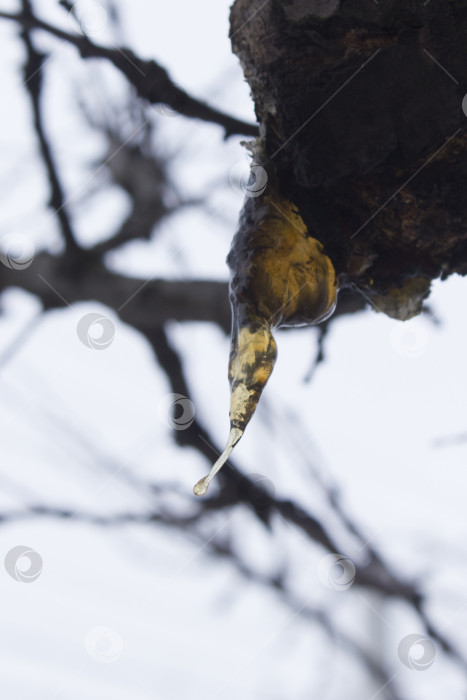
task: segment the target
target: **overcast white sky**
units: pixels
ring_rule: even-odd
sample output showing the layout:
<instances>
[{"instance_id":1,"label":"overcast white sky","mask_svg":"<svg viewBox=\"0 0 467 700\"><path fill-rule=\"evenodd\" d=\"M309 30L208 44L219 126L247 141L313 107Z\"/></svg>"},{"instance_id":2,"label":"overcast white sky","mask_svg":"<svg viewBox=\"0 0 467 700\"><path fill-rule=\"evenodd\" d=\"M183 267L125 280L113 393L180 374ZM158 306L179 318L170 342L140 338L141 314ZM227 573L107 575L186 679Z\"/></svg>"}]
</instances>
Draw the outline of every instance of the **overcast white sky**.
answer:
<instances>
[{"instance_id":1,"label":"overcast white sky","mask_svg":"<svg viewBox=\"0 0 467 700\"><path fill-rule=\"evenodd\" d=\"M0 558L18 544L33 548L44 561L38 580L26 586L0 569L1 613L1 697L42 700L171 700L201 698L368 700L381 689L365 682L361 671L331 644L320 628L300 620L269 591L246 581L228 564L208 557L201 543L162 528L133 525L106 529L80 523L78 517L66 522L34 518L0 526ZM267 475L280 495L293 497L328 522L333 521L303 459L312 456L324 479L339 485L343 504L397 571L418 579L430 598L430 611L441 629L467 654L467 520L465 516L467 429L465 415L466 377L465 280L457 277L434 285L429 302L441 325L423 317L404 324L370 311L334 322L326 344L326 359L309 385L303 381L316 351L316 330L308 329L278 334L279 358L262 403L236 452L244 471ZM41 502L85 513L143 512L152 505L147 494L114 475L117 469L162 483L174 483L186 494L209 467L194 451L175 449L170 429L157 416L157 407L171 389L142 337L119 322L111 310L89 303L50 313L9 363L0 369L1 511ZM129 246L113 260L115 267L138 275L227 279L226 258L242 198L229 187L229 170L246 157L237 137L224 143L221 128L158 114L161 148L173 156L173 178L187 196L202 193L212 186L211 207L221 209L224 219L188 210L168 221L154 242ZM320 581L317 567L324 552L312 552L296 530L278 521L276 547L247 510L213 516L212 533L224 527L246 559L263 571L272 571L284 556L294 573L297 596L327 610L346 629L378 646L386 667L410 699L466 698L466 683L457 670L438 654L432 667L422 673L406 669L397 658L397 645L405 635L422 631L401 604L384 604L368 594L330 591ZM125 42L140 55L160 61L182 87L239 117L254 120L249 91L228 39L228 2L216 0L167 2L119 1ZM76 98L107 110L106 97L124 95L124 82L111 70L80 64L73 49L42 37L40 45L54 51L48 69L49 128L69 191L81 241L103 238L125 212L126 198L114 189L85 203L90 164L105 146L77 112ZM16 231L53 248L59 235L52 217L43 209L48 191L38 159L20 70L23 58L13 25L0 22L2 103L0 114L1 236ZM196 410L220 445L228 433L227 338L211 324L171 324L169 336L183 357ZM0 320L0 356L39 308L36 301L16 289L3 296ZM79 341L75 327L84 313L106 313L116 325L115 341L103 352L93 352ZM42 16L72 30L71 20L50 0L34 3ZM301 420L293 433L286 417L293 411ZM102 12L102 42L112 40ZM15 2L1 2L1 10L16 9Z\"/></svg>"}]
</instances>

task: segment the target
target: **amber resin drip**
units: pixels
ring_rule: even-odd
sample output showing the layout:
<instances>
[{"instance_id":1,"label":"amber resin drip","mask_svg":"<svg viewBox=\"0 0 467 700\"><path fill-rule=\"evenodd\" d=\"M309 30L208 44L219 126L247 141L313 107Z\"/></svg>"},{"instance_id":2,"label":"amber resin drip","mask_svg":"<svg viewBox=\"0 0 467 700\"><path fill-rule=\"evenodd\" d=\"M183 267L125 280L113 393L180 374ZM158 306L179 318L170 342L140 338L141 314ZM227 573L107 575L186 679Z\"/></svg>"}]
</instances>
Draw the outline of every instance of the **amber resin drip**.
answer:
<instances>
[{"instance_id":1,"label":"amber resin drip","mask_svg":"<svg viewBox=\"0 0 467 700\"><path fill-rule=\"evenodd\" d=\"M309 235L307 228L296 207L281 196L270 178L265 193L258 197L247 198L241 215L239 229L234 239L227 261L232 273L230 291L233 319L229 371L229 379L231 390L230 413L230 433L225 449L208 474L195 485L194 492L198 497L205 494L212 479L225 463L241 437L256 408L264 387L272 372L278 351L271 330L284 326L301 326L317 323L328 317L334 311L337 295L337 286L334 268L321 243Z\"/></svg>"},{"instance_id":2,"label":"amber resin drip","mask_svg":"<svg viewBox=\"0 0 467 700\"><path fill-rule=\"evenodd\" d=\"M198 481L194 488L194 493L199 496L204 495L211 480L227 460L233 448L241 438L246 427L257 406L262 391L272 371L277 353L276 344L269 328L265 326L256 330L250 327L245 326L234 332L232 343L231 358L229 366L229 377L231 389L230 416L230 431L227 445L207 476Z\"/></svg>"}]
</instances>

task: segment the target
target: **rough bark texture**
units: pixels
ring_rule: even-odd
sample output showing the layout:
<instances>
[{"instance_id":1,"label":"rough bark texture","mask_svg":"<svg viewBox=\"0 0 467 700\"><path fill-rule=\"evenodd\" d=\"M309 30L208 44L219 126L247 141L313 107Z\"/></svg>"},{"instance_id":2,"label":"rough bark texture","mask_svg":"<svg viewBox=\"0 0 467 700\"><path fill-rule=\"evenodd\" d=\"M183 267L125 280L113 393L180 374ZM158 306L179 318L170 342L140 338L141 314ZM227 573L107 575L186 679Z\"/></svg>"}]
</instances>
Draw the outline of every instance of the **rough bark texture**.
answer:
<instances>
[{"instance_id":1,"label":"rough bark texture","mask_svg":"<svg viewBox=\"0 0 467 700\"><path fill-rule=\"evenodd\" d=\"M462 108L467 82L467 1L428 2L395 0L236 0L231 12L231 36L233 49L240 59L251 89L262 134L254 156L268 169L274 165L283 194L297 205L311 235L321 241L333 262L342 285L356 284L385 313L403 319L419 312L433 278L467 273L467 203L466 116Z\"/></svg>"}]
</instances>

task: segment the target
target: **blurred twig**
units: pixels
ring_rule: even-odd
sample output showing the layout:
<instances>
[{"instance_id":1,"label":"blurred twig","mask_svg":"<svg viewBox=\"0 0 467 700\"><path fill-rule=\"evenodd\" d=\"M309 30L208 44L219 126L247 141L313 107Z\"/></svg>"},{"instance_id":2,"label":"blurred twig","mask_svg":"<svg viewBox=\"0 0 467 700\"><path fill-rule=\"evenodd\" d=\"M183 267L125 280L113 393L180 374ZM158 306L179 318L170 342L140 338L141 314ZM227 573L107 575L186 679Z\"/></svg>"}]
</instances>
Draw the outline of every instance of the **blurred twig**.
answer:
<instances>
[{"instance_id":1,"label":"blurred twig","mask_svg":"<svg viewBox=\"0 0 467 700\"><path fill-rule=\"evenodd\" d=\"M76 242L71 223L67 210L63 189L45 131L41 110L42 72L45 55L35 50L31 40L30 31L28 27L29 21L33 17L31 5L29 0L22 0L23 11L22 16L30 19L25 21L22 36L27 52L27 59L24 70L24 85L30 97L34 116L34 127L39 141L41 156L45 166L51 190L50 204L59 222L66 249L67 254L79 254L79 247Z\"/></svg>"},{"instance_id":2,"label":"blurred twig","mask_svg":"<svg viewBox=\"0 0 467 700\"><path fill-rule=\"evenodd\" d=\"M0 11L0 19L15 21L25 30L42 30L76 47L83 58L101 58L106 59L125 75L129 82L134 85L140 96L146 99L152 104L164 103L184 116L217 124L224 129L226 137L237 134L251 136L257 136L259 132L257 126L235 118L216 109L193 97L174 83L165 69L153 60L145 60L138 57L129 48L107 48L94 44L86 35L71 34L51 25L28 12L11 13Z\"/></svg>"}]
</instances>

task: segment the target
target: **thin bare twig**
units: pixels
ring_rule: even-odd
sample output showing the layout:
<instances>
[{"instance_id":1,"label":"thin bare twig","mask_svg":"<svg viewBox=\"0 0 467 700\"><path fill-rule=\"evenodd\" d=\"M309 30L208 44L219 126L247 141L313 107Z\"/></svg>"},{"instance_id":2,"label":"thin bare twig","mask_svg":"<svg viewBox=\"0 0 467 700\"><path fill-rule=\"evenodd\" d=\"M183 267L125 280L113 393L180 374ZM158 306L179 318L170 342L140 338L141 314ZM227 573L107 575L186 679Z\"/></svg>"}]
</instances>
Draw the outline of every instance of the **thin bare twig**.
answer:
<instances>
[{"instance_id":1,"label":"thin bare twig","mask_svg":"<svg viewBox=\"0 0 467 700\"><path fill-rule=\"evenodd\" d=\"M44 127L41 109L42 73L44 60L46 56L35 49L31 40L30 31L27 27L29 22L25 22L22 34L22 38L26 47L27 57L24 69L25 87L30 96L33 113L34 126L40 146L40 153L46 169L51 191L49 204L57 216L67 253L77 253L80 249L76 242L71 223L66 207L63 189ZM29 0L23 0L23 17L32 17L32 12Z\"/></svg>"},{"instance_id":2,"label":"thin bare twig","mask_svg":"<svg viewBox=\"0 0 467 700\"><path fill-rule=\"evenodd\" d=\"M237 134L249 136L258 136L259 131L257 126L226 114L193 97L173 82L165 69L153 60L144 60L138 57L129 48L109 48L96 45L83 35L71 34L51 25L31 14L26 12L12 13L0 11L0 19L17 22L25 31L41 30L76 47L83 58L102 58L107 60L120 70L135 87L139 95L153 104L164 103L184 116L217 124L224 128L226 137Z\"/></svg>"}]
</instances>

